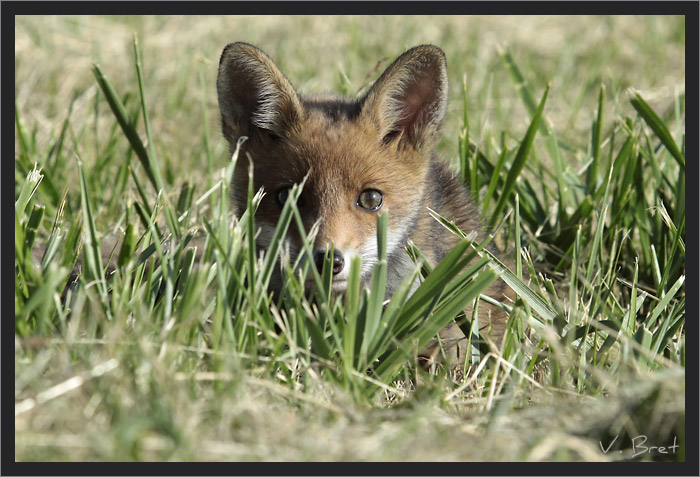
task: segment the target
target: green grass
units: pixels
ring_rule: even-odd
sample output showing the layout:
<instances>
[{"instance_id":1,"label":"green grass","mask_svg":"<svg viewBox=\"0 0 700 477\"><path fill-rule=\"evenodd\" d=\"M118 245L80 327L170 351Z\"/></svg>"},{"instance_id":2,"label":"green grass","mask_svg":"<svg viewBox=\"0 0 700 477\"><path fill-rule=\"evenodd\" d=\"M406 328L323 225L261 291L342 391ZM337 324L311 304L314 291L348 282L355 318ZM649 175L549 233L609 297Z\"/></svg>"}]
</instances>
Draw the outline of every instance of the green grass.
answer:
<instances>
[{"instance_id":1,"label":"green grass","mask_svg":"<svg viewBox=\"0 0 700 477\"><path fill-rule=\"evenodd\" d=\"M335 18L19 17L16 24L15 287L15 460L224 460L281 461L352 460L505 461L685 460L685 244L684 21L674 17L486 18L339 17ZM451 104L439 151L454 162L507 255L494 258L465 238L434 270L418 264L386 306L385 216L378 217L380 255L369 290L359 289L359 262L352 263L347 296L331 297L328 268L312 272L317 286L308 300L301 281L290 272L278 304L266 289L279 249L259 259L253 241L259 191L249 190L249 210L237 221L230 216L230 180L238 153L230 157L219 132L214 82L218 57L225 43L242 39L262 46L301 90L355 92L367 86L387 64L376 62L421 42L436 43L446 51L451 76ZM510 313L505 342L498 351L479 344L476 323L466 316L470 345L463 375L428 375L415 366L414 353L499 275L519 294L515 303L500 304ZM674 454L631 454L632 438L644 434L649 445L681 445ZM300 222L293 189L276 232L281 237L292 222ZM82 260L78 285L66 286L79 256ZM102 251L113 255L117 271L108 274ZM402 38L388 43L382 32L401 32ZM407 293L415 279L423 282L414 294ZM618 435L612 452L601 452Z\"/></svg>"}]
</instances>

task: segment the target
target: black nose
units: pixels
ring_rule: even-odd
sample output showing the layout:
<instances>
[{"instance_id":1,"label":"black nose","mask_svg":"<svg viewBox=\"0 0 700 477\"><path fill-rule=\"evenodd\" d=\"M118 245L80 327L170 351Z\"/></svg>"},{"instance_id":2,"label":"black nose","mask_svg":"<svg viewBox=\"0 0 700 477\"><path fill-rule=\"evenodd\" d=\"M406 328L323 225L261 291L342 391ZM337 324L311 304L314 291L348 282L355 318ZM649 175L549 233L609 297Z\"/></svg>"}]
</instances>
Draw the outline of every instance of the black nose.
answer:
<instances>
[{"instance_id":1,"label":"black nose","mask_svg":"<svg viewBox=\"0 0 700 477\"><path fill-rule=\"evenodd\" d=\"M334 250L333 257L333 275L337 275L343 270L344 266L344 259L341 252L337 250ZM324 261L325 257L325 251L317 251L314 255L314 261L319 272L322 271Z\"/></svg>"}]
</instances>

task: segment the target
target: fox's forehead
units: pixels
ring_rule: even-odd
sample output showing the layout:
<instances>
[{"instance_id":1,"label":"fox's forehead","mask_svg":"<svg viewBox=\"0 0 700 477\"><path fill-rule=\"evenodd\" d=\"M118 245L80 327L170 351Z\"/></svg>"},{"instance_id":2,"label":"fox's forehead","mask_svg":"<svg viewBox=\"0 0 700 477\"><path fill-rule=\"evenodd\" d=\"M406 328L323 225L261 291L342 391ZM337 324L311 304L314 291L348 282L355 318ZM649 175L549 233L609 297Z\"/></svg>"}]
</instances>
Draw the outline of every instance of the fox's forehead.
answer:
<instances>
[{"instance_id":1,"label":"fox's forehead","mask_svg":"<svg viewBox=\"0 0 700 477\"><path fill-rule=\"evenodd\" d=\"M293 130L290 139L304 140L318 147L327 147L339 149L352 145L352 141L361 134L364 143L372 142L371 131L367 129L368 124L363 121L359 114L359 106L353 101L342 99L332 100L314 100L305 102L305 110L304 117Z\"/></svg>"},{"instance_id":2,"label":"fox's forehead","mask_svg":"<svg viewBox=\"0 0 700 477\"><path fill-rule=\"evenodd\" d=\"M307 116L308 117L318 116L324 120L333 122L343 120L352 120L358 117L360 110L360 103L355 99L332 96L317 96L313 97L306 97L301 100Z\"/></svg>"},{"instance_id":3,"label":"fox's forehead","mask_svg":"<svg viewBox=\"0 0 700 477\"><path fill-rule=\"evenodd\" d=\"M392 161L379 139L378 134L371 126L354 117L327 110L309 109L304 119L288 131L286 136L277 142L274 155L281 169L303 176L310 172L308 181L318 187L329 181L337 187L340 181L351 185L381 178L380 171L385 171Z\"/></svg>"}]
</instances>

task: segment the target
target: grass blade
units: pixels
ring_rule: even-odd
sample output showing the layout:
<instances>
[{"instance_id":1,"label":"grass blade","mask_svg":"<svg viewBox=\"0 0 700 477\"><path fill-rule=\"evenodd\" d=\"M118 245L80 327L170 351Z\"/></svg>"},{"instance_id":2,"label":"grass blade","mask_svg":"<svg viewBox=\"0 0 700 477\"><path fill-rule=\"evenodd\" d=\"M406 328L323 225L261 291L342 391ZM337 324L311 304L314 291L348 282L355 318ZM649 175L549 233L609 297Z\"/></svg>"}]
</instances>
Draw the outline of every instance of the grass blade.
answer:
<instances>
[{"instance_id":1,"label":"grass blade","mask_svg":"<svg viewBox=\"0 0 700 477\"><path fill-rule=\"evenodd\" d=\"M685 170L685 159L668 129L662 120L644 100L641 96L639 92L631 90L630 93L633 96L629 99L632 105L646 123L654 132L682 169Z\"/></svg>"},{"instance_id":2,"label":"grass blade","mask_svg":"<svg viewBox=\"0 0 700 477\"><path fill-rule=\"evenodd\" d=\"M528 158L533 141L540 123L540 119L543 112L550 86L547 85L535 114L519 147L512 165L510 169L497 204L490 218L489 223L492 227L498 221L513 190L517 178L525 165Z\"/></svg>"},{"instance_id":3,"label":"grass blade","mask_svg":"<svg viewBox=\"0 0 700 477\"><path fill-rule=\"evenodd\" d=\"M93 64L93 73L104 95L121 128L141 163L148 177L156 192L163 190L163 183L157 162L151 157L145 148L135 128L127 114L123 104L119 98L98 64Z\"/></svg>"},{"instance_id":4,"label":"grass blade","mask_svg":"<svg viewBox=\"0 0 700 477\"><path fill-rule=\"evenodd\" d=\"M604 109L605 87L601 85L598 102L598 109L597 116L594 122L593 126L591 142L592 160L587 172L587 184L589 193L594 195L597 184L598 174L600 163L603 116Z\"/></svg>"},{"instance_id":5,"label":"grass blade","mask_svg":"<svg viewBox=\"0 0 700 477\"><path fill-rule=\"evenodd\" d=\"M107 298L107 289L102 258L102 253L98 236L95 225L94 212L94 208L85 172L81 160L78 165L80 181L81 201L81 206L84 214L85 226L85 243L83 248L83 252L85 259L85 276L88 284L95 283L103 299ZM106 311L109 317L109 310L107 307Z\"/></svg>"},{"instance_id":6,"label":"grass blade","mask_svg":"<svg viewBox=\"0 0 700 477\"><path fill-rule=\"evenodd\" d=\"M360 363L366 363L370 344L375 338L382 318L382 309L386 292L387 272L387 254L386 239L388 219L387 212L377 215L377 228L378 260L374 267L371 280L368 300L366 310L366 317L362 343L360 350Z\"/></svg>"}]
</instances>

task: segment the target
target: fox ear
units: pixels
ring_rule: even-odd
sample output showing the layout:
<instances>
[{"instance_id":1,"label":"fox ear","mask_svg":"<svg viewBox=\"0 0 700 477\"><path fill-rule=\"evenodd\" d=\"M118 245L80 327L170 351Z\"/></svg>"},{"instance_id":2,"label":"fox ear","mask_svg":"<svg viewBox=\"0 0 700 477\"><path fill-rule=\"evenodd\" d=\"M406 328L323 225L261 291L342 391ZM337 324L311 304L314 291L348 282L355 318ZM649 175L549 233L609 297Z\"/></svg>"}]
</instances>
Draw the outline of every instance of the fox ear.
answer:
<instances>
[{"instance_id":1,"label":"fox ear","mask_svg":"<svg viewBox=\"0 0 700 477\"><path fill-rule=\"evenodd\" d=\"M287 129L302 117L303 109L298 95L289 81L269 57L261 50L247 43L238 42L227 45L223 51L220 61L217 80L217 88L223 133L227 140L233 145L241 135L254 139L261 133L266 131L280 137Z\"/></svg>"},{"instance_id":2,"label":"fox ear","mask_svg":"<svg viewBox=\"0 0 700 477\"><path fill-rule=\"evenodd\" d=\"M380 132L381 141L386 145L396 140L405 141L417 149L432 148L446 112L448 93L447 70L445 56L440 48L430 45L416 46L405 52L392 63L374 84L362 100L361 115L375 124Z\"/></svg>"}]
</instances>

